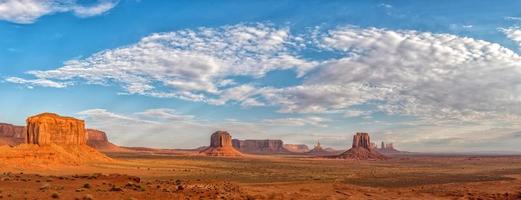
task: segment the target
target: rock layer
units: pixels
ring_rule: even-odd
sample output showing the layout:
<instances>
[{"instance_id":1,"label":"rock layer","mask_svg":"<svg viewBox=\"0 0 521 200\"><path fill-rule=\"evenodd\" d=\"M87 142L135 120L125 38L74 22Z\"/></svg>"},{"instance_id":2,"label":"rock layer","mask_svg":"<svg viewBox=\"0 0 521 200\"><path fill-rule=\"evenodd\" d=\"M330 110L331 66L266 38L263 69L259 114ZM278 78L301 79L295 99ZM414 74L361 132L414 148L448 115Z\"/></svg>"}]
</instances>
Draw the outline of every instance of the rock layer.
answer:
<instances>
[{"instance_id":1,"label":"rock layer","mask_svg":"<svg viewBox=\"0 0 521 200\"><path fill-rule=\"evenodd\" d=\"M335 157L338 158L344 159L367 160L376 160L385 159L386 157L381 154L376 150L373 148L371 148L371 144L369 134L367 133L356 133L353 138L353 141L352 148Z\"/></svg>"},{"instance_id":2,"label":"rock layer","mask_svg":"<svg viewBox=\"0 0 521 200\"><path fill-rule=\"evenodd\" d=\"M231 134L225 131L218 131L214 133L211 136L210 146L204 150L199 153L201 153L210 156L242 156L242 154L233 147Z\"/></svg>"},{"instance_id":3,"label":"rock layer","mask_svg":"<svg viewBox=\"0 0 521 200\"><path fill-rule=\"evenodd\" d=\"M286 149L285 149L283 145L284 145L282 140L268 140L270 139L262 140L243 140L233 139L232 143L234 148L238 149L239 151L249 153L286 153L290 152Z\"/></svg>"},{"instance_id":4,"label":"rock layer","mask_svg":"<svg viewBox=\"0 0 521 200\"><path fill-rule=\"evenodd\" d=\"M71 117L63 117L56 114L48 113L45 113L34 116L27 118L26 143L30 144L47 145L53 144L62 145L81 145L86 144L86 137L85 124L83 120L79 120Z\"/></svg>"}]
</instances>

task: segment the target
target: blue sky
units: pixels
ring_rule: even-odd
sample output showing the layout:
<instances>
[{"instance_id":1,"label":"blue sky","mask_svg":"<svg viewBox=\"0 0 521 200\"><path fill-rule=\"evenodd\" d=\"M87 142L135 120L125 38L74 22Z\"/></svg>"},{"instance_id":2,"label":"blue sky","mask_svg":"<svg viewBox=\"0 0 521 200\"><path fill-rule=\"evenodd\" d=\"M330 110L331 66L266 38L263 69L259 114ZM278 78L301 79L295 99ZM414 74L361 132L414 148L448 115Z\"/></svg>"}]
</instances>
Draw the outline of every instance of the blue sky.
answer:
<instances>
[{"instance_id":1,"label":"blue sky","mask_svg":"<svg viewBox=\"0 0 521 200\"><path fill-rule=\"evenodd\" d=\"M516 151L520 141L521 86L521 1L326 1L212 1L138 1L8 0L0 2L0 121L22 125L27 116L47 111L86 119L88 126L106 131L110 139L120 145L184 148L206 145L210 132L219 129L229 130L235 138L282 139L287 143L301 143L312 145L318 138L326 146L345 148L349 145L353 132L370 131L373 141L394 142L396 147L412 151Z\"/></svg>"}]
</instances>

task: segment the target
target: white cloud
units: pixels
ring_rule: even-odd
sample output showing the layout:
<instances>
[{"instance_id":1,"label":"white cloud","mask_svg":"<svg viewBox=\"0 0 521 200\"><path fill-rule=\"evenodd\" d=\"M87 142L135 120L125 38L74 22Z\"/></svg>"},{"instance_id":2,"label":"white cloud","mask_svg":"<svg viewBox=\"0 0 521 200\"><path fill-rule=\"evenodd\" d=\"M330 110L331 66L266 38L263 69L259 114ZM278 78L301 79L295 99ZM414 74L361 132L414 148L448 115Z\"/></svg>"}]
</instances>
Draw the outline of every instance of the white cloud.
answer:
<instances>
[{"instance_id":1,"label":"white cloud","mask_svg":"<svg viewBox=\"0 0 521 200\"><path fill-rule=\"evenodd\" d=\"M32 88L34 86L48 87L59 88L64 88L68 86L70 84L66 82L57 82L45 79L36 79L28 80L16 77L10 77L5 80L12 83L22 84L27 86L30 88Z\"/></svg>"},{"instance_id":2,"label":"white cloud","mask_svg":"<svg viewBox=\"0 0 521 200\"><path fill-rule=\"evenodd\" d=\"M263 120L267 125L272 126L304 126L308 125L320 127L327 127L327 122L331 121L330 120L322 117L314 116L308 116L310 117L294 118L285 118L271 119L267 119Z\"/></svg>"},{"instance_id":3,"label":"white cloud","mask_svg":"<svg viewBox=\"0 0 521 200\"><path fill-rule=\"evenodd\" d=\"M236 82L230 77L243 75L258 78L264 76L267 72L282 69L294 69L301 75L315 66L316 62L309 62L294 55L290 50L294 44L287 28L276 28L262 24L254 26L239 25L216 28L202 28L195 30L183 30L175 32L161 33L154 34L146 37L136 44L121 48L103 51L84 59L67 61L63 66L54 70L28 72L38 79L58 82L65 81L70 82L85 81L90 84L120 84L128 94L139 94L160 97L173 97L196 101L207 101L209 95L218 95L222 93L222 98L210 101L215 104L221 104L236 97L229 99L225 95L237 95L238 91L231 89L224 91L225 87L232 85ZM235 89L246 89L243 85ZM256 104L251 99L249 104Z\"/></svg>"},{"instance_id":4,"label":"white cloud","mask_svg":"<svg viewBox=\"0 0 521 200\"><path fill-rule=\"evenodd\" d=\"M0 2L0 20L4 20L16 23L25 24L29 24L35 22L39 18L45 15L62 12L72 12L76 15L82 17L88 17L101 14L113 8L118 3L115 1L107 1L103 0L93 5L86 6L79 4L73 0L4 0Z\"/></svg>"},{"instance_id":5,"label":"white cloud","mask_svg":"<svg viewBox=\"0 0 521 200\"><path fill-rule=\"evenodd\" d=\"M29 72L35 79L8 78L13 82L35 85L43 81L68 85L82 81L92 84L120 84L125 93L207 102L218 106L232 102L242 106L274 106L287 113L343 113L347 116L352 116L356 106L371 106L371 112L381 112L391 115L415 116L425 120L438 121L462 120L467 121L506 119L521 115L521 56L498 44L455 35L403 30L392 30L372 28L341 27L325 32L316 31L294 37L287 28L278 28L263 24L252 26L240 24L216 28L206 28L154 34L146 37L134 45L103 51L84 59L71 60L55 70ZM278 88L267 85L260 86L254 81L268 72L283 69L293 69L298 73L301 84ZM304 60L296 49L313 47L299 46L303 40L310 40L322 51L329 51L341 56L316 60ZM234 76L247 76L254 79L251 83L234 80ZM517 32L508 29L514 39Z\"/></svg>"},{"instance_id":6,"label":"white cloud","mask_svg":"<svg viewBox=\"0 0 521 200\"><path fill-rule=\"evenodd\" d=\"M508 38L516 42L521 46L521 27L508 27L510 28L506 28L500 29Z\"/></svg>"},{"instance_id":7,"label":"white cloud","mask_svg":"<svg viewBox=\"0 0 521 200\"><path fill-rule=\"evenodd\" d=\"M323 63L314 73L309 74L302 85L277 89L269 89L264 92L264 97L275 104L280 105L283 112L338 112L344 110L349 110L352 106L368 104L374 105L381 111L390 114L417 116L423 118L451 120L471 120L510 115L521 115L521 57L514 52L497 44L453 35L411 31L396 31L372 28L365 29L349 27L336 29L317 36L318 46L327 50L345 54L342 58L329 60Z\"/></svg>"}]
</instances>

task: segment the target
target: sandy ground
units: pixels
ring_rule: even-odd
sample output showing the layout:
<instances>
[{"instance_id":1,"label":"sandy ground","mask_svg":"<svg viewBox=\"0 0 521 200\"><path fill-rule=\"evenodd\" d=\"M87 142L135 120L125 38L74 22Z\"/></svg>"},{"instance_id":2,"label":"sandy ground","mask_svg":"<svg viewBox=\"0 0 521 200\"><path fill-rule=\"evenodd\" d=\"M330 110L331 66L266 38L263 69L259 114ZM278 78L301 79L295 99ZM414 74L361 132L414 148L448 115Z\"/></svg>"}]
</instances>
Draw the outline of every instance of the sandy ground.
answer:
<instances>
[{"instance_id":1,"label":"sandy ground","mask_svg":"<svg viewBox=\"0 0 521 200\"><path fill-rule=\"evenodd\" d=\"M162 155L116 153L108 155L116 161L104 163L89 163L83 166L33 169L15 168L0 164L0 196L4 199L183 199L521 199L521 156L399 156L383 161L356 161L321 159L291 156L252 156L241 158L223 158L183 155Z\"/></svg>"}]
</instances>

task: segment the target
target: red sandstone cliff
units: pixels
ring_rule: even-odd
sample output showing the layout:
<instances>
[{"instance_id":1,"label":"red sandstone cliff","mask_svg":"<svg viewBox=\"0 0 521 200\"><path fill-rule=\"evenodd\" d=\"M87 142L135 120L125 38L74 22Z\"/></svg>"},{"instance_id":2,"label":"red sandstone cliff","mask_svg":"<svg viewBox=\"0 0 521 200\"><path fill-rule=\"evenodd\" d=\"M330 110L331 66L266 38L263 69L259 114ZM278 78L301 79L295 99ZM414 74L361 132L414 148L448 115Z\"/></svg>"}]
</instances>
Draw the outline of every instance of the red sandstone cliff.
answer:
<instances>
[{"instance_id":1,"label":"red sandstone cliff","mask_svg":"<svg viewBox=\"0 0 521 200\"><path fill-rule=\"evenodd\" d=\"M85 124L83 120L76 119L71 117L63 117L56 114L50 113L45 113L30 117L26 120L27 122L26 137L26 142L30 144L47 145L53 144L62 145L81 145L86 144L86 138Z\"/></svg>"}]
</instances>

